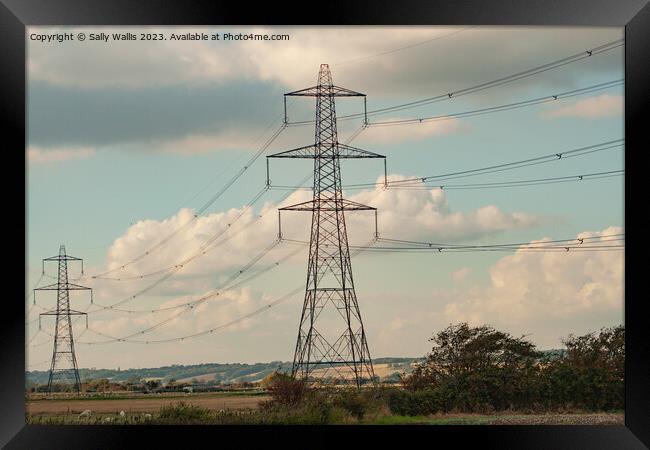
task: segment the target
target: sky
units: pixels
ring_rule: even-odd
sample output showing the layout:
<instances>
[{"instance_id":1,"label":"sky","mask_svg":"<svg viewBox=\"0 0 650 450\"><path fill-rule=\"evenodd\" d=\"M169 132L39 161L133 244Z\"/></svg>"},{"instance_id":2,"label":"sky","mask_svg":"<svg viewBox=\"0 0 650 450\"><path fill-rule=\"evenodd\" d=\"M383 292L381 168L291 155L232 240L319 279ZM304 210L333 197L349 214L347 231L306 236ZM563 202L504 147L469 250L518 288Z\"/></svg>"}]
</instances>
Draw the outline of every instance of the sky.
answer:
<instances>
[{"instance_id":1,"label":"sky","mask_svg":"<svg viewBox=\"0 0 650 450\"><path fill-rule=\"evenodd\" d=\"M46 370L52 353L53 319L44 317L39 331L38 314L57 307L53 292L30 293L33 288L55 282L56 266L50 262L41 278L41 259L56 255L63 243L68 254L84 259L85 276L74 282L93 288L93 305L86 292L71 293L71 308L89 312L87 330L83 318L73 325L79 367L124 368L212 362L257 362L292 359L304 291L265 307L305 284L307 247L285 242L277 244L231 287L220 287L278 237L277 207L308 200L311 190L280 190L275 186L306 184L313 168L308 160L270 160L271 187L250 207L246 205L266 186L266 155L314 143L313 124L286 127L253 164L247 162L282 125L284 93L316 85L319 64L329 63L335 84L366 94L369 111L451 93L556 61L623 38L623 28L499 27L366 27L250 27L246 28L110 27L28 27L28 89L26 314L29 370ZM550 253L517 251L507 252L362 253L352 259L355 287L372 357L424 355L431 347L429 337L451 323L488 324L517 336L525 335L542 349L561 347L561 338L623 323L623 251ZM622 46L540 73L466 95L370 117L370 126L363 129L361 119L339 120L339 141L386 156L389 180L444 174L549 155L623 138L623 85L506 111L459 117L453 114L554 95L624 78ZM450 190L433 186L410 190L344 186L383 181L383 164L376 160L342 161L344 196L378 208L379 236L386 238L475 245L606 236L624 232L624 176L516 187ZM620 146L578 157L449 181L457 184L542 179L624 169L624 148ZM289 34L286 41L90 41L91 33L155 34L222 33ZM374 217L367 212L346 214L351 245L364 245L374 234ZM303 213L282 214L283 237L307 240L310 218ZM314 99L289 98L286 111L290 122L313 120ZM363 100L337 99L338 116L363 112ZM372 126L373 122L435 116L445 119L394 126ZM85 32L86 41L42 41L32 37ZM187 336L210 329L211 333L178 341L148 342ZM212 202L213 197L240 171L243 175ZM69 277L79 278L80 267L72 263ZM191 308L178 306L208 296ZM126 342L102 342L131 335ZM117 303L123 311L101 309Z\"/></svg>"}]
</instances>

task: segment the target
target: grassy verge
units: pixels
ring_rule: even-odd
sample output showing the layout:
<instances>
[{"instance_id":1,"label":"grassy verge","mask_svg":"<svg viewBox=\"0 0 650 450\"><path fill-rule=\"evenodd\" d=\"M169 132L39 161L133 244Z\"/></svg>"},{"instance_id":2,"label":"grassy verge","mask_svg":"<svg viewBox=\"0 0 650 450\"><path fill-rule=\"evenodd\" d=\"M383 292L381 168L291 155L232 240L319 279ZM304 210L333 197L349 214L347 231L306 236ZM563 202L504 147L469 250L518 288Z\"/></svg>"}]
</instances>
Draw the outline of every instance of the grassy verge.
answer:
<instances>
[{"instance_id":1,"label":"grassy verge","mask_svg":"<svg viewBox=\"0 0 650 450\"><path fill-rule=\"evenodd\" d=\"M26 401L32 402L41 401L59 401L63 402L93 400L116 400L149 399L155 398L174 399L200 398L219 397L260 396L267 395L267 393L261 389L260 391L228 391L192 393L148 393L120 394L113 394L103 393L80 395L56 395L39 394L35 395L31 394L26 396Z\"/></svg>"},{"instance_id":2,"label":"grassy verge","mask_svg":"<svg viewBox=\"0 0 650 450\"><path fill-rule=\"evenodd\" d=\"M88 417L81 414L57 414L27 415L27 423L33 425L170 425L175 424L198 425L300 425L356 424L367 425L488 425L492 424L507 425L559 424L574 425L623 425L623 414L610 412L567 414L548 413L544 414L519 414L515 413L486 415L476 414L442 414L411 416L397 415L386 411L363 417L356 417L344 408L320 408L316 407L276 408L260 410L212 410L181 402L162 407L155 413L96 414L92 412Z\"/></svg>"}]
</instances>

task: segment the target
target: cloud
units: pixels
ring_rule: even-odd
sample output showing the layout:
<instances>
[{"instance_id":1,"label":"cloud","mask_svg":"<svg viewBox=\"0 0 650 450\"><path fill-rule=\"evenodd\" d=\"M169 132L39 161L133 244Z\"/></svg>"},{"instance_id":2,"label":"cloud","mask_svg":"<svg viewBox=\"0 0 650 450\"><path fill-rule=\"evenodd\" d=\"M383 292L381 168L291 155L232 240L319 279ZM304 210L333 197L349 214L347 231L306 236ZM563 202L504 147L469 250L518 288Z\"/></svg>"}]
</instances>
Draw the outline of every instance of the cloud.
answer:
<instances>
[{"instance_id":1,"label":"cloud","mask_svg":"<svg viewBox=\"0 0 650 450\"><path fill-rule=\"evenodd\" d=\"M84 159L93 156L96 151L92 148L83 147L71 148L57 148L44 150L44 149L37 147L29 147L27 150L27 159L30 164L35 164L54 163L74 159Z\"/></svg>"},{"instance_id":2,"label":"cloud","mask_svg":"<svg viewBox=\"0 0 650 450\"><path fill-rule=\"evenodd\" d=\"M85 146L97 149L136 149L189 153L249 147L244 136L257 135L273 117L281 117L283 92L315 85L319 64L330 62L335 83L368 94L368 109L445 93L502 77L622 37L620 28L531 28L475 27L447 38L415 45L462 29L454 27L258 27L220 29L200 27L121 27L102 29L104 33L147 32L151 33L218 32L289 33L291 38L285 42L159 41L68 42L54 45L28 40L28 97L29 143L45 150L62 146ZM467 96L467 101L484 104L492 95L516 97L529 94L531 88L573 88L584 77L594 74L601 76L622 72L621 51L612 51L534 78L521 79L504 90L483 90L479 96ZM404 140L418 140L462 131L456 119L406 126L369 129L365 138L378 143ZM299 103L288 106L291 118L313 117L312 104ZM89 30L83 27L57 28L30 27L30 32L42 33ZM494 48L499 48L499 62L494 64ZM572 48L558 54L558 48L565 48L569 41ZM408 47L395 53L385 51ZM382 53L379 57L358 59Z\"/></svg>"},{"instance_id":3,"label":"cloud","mask_svg":"<svg viewBox=\"0 0 650 450\"><path fill-rule=\"evenodd\" d=\"M51 84L87 89L107 86L140 87L185 84L208 84L247 80L271 81L292 89L298 89L315 84L317 69L321 63L329 63L334 71L334 83L356 89L364 89L376 97L381 91L391 95L422 94L422 89L446 92L466 84L494 79L560 58L623 37L622 29L561 27L546 28L474 27L444 39L422 43L463 29L458 27L364 27L247 27L227 28L201 27L135 27L103 28L102 32L167 33L204 32L210 34L218 32L289 34L289 41L157 41L66 42L57 46L28 40L28 71L30 79L46 81ZM581 72L622 69L622 57L610 58L609 52L579 65ZM543 77L532 77L517 84L571 84L577 75L568 68L560 72L549 72ZM83 27L30 27L29 31L41 33L91 31ZM499 48L498 64L494 63L494 51Z\"/></svg>"},{"instance_id":4,"label":"cloud","mask_svg":"<svg viewBox=\"0 0 650 450\"><path fill-rule=\"evenodd\" d=\"M440 120L418 123L410 123L402 125L378 126L374 126L368 127L364 133L360 136L360 140L365 144L383 144L421 140L436 136L451 134L461 131L465 128L460 120L452 117ZM389 121L394 119L387 118L387 119L382 118L381 121Z\"/></svg>"},{"instance_id":5,"label":"cloud","mask_svg":"<svg viewBox=\"0 0 650 450\"><path fill-rule=\"evenodd\" d=\"M278 87L259 82L255 83L236 83L226 86L206 86L190 87L181 85L160 87L143 87L136 90L107 87L84 91L77 88L54 86L40 82L30 83L28 100L29 144L40 147L43 151L62 146L74 147L87 146L95 148L136 146L155 151L172 147L178 144L195 144L197 138L214 140L215 150L238 148L243 143L252 141L251 135L258 135L274 116L279 120L282 112L282 96ZM176 151L184 151L177 147Z\"/></svg>"},{"instance_id":6,"label":"cloud","mask_svg":"<svg viewBox=\"0 0 650 450\"><path fill-rule=\"evenodd\" d=\"M603 94L601 95L580 100L571 104L542 112L541 117L546 119L567 118L575 118L592 119L621 116L623 112L624 97L620 95Z\"/></svg>"},{"instance_id":7,"label":"cloud","mask_svg":"<svg viewBox=\"0 0 650 450\"><path fill-rule=\"evenodd\" d=\"M458 283L463 281L471 274L472 270L471 268L467 267L463 267L453 272L452 275L454 282Z\"/></svg>"},{"instance_id":8,"label":"cloud","mask_svg":"<svg viewBox=\"0 0 650 450\"><path fill-rule=\"evenodd\" d=\"M264 278L264 289L254 290L255 281L246 281L248 276L280 263L280 267L303 271L308 248L284 243L273 248L250 269L235 280L244 282L229 289L225 282L272 243L277 237L277 208L308 200L312 192L301 191L291 194L283 203L267 202L257 211L241 207L195 217L193 210L185 208L165 220L140 220L127 229L108 250L105 263L100 267L87 268L88 273L97 273L107 269L116 269L106 277L119 278L124 281L93 279L91 284L94 289L97 303L107 305L126 299L152 285L152 290L137 295L137 300L121 305L128 309L154 309L181 304L200 297L197 293L220 292L219 296L176 318L179 309L149 315L114 313L99 314L93 317L94 328L110 335L121 336L146 328L166 319L171 321L151 336L178 336L209 328L248 313L263 305L269 292L269 277ZM386 237L468 241L508 230L535 226L537 218L524 213L505 213L493 205L466 212L454 212L449 205L444 192L436 189L408 193L378 188L349 195L350 200L368 204L379 208L380 232ZM347 227L351 245L364 244L374 233L374 216L370 212L346 213ZM290 239L308 240L310 219L308 215L288 212L282 215L283 236ZM137 279L140 275L174 267L183 262L183 267L170 278L157 282L168 270L151 277ZM408 322L393 321L388 329L403 333ZM290 316L281 313L273 320L283 320ZM280 296L288 287L282 285L275 287L283 291ZM182 261L196 256L190 263ZM251 321L239 325L250 326ZM273 272L274 277L284 273ZM139 257L150 250L144 258ZM391 179L400 177L392 174Z\"/></svg>"},{"instance_id":9,"label":"cloud","mask_svg":"<svg viewBox=\"0 0 650 450\"><path fill-rule=\"evenodd\" d=\"M181 307L153 314L131 314L126 317L123 313L120 317L103 318L93 315L93 328L109 336L122 337L164 323L158 330L130 338L135 340L160 339L182 336L206 330L232 322L252 312L262 306L264 297L260 292L254 292L248 286L240 289L226 290L201 302L195 302L191 308ZM201 294L188 295L164 302L158 306L162 309L180 305L197 300L213 292L207 291ZM227 332L233 332L249 329L255 319L249 318L232 324L222 329Z\"/></svg>"},{"instance_id":10,"label":"cloud","mask_svg":"<svg viewBox=\"0 0 650 450\"><path fill-rule=\"evenodd\" d=\"M96 268L96 272L108 269L115 271L108 276L127 278L158 271L162 268L172 268L186 259L190 259L176 275L156 289L157 295L180 296L207 289L224 280L235 270L244 265L276 239L278 230L277 208L311 199L311 191L300 191L292 194L281 204L267 202L257 211L242 207L196 217L193 210L183 208L175 215L164 220L140 220L114 241L108 252L104 267ZM468 241L508 230L532 227L538 223L538 217L521 212L505 213L492 204L466 212L454 212L448 205L444 191L436 190L405 192L378 188L349 196L350 200L377 207L379 211L379 230L382 236L409 239L423 238L436 241ZM368 241L374 234L374 214L367 212L351 212L346 214L348 234L353 245L360 245ZM285 211L282 215L282 232L286 239L309 240L309 216ZM151 277L140 280L135 279L127 288L121 287L122 283L106 282L102 285L102 296L118 298L151 284ZM271 265L297 248L282 244L258 262L260 267ZM304 262L306 248L288 261ZM154 247L150 255L139 257ZM130 261L135 261L121 269L122 265ZM164 239L163 245L156 245Z\"/></svg>"},{"instance_id":11,"label":"cloud","mask_svg":"<svg viewBox=\"0 0 650 450\"><path fill-rule=\"evenodd\" d=\"M352 197L353 200L376 207L378 211L379 233L384 236L400 236L406 239L428 239L434 241L466 241L492 235L509 230L533 227L539 223L540 218L531 214L520 212L505 213L494 205L486 205L467 212L453 211L448 203L445 191L437 188L426 190L405 190L391 189L385 190L379 184L374 190L360 192ZM388 177L392 181L414 178L395 174ZM354 224L363 219L358 215L352 215L347 221ZM377 179L378 184L383 182L383 177Z\"/></svg>"},{"instance_id":12,"label":"cloud","mask_svg":"<svg viewBox=\"0 0 650 450\"><path fill-rule=\"evenodd\" d=\"M495 326L501 326L511 330L540 333L544 324L581 320L598 316L621 314L623 306L624 256L621 251L560 252L550 253L526 252L519 250L513 254L502 258L490 268L490 284L485 287L474 287L454 292L444 310L445 317L451 322L467 321L473 324L489 323ZM609 227L599 232L581 232L576 237L582 238L622 233L623 229L619 227ZM547 238L535 242L544 242Z\"/></svg>"}]
</instances>

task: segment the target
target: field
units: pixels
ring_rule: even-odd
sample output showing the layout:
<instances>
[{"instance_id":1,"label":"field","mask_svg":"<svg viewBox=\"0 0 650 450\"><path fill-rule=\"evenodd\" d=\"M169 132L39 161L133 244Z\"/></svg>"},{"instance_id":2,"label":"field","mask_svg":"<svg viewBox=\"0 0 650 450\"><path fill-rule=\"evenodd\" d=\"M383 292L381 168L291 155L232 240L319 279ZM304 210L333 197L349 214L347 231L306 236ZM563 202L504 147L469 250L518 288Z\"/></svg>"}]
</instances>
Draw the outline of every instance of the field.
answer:
<instances>
[{"instance_id":1,"label":"field","mask_svg":"<svg viewBox=\"0 0 650 450\"><path fill-rule=\"evenodd\" d=\"M212 410L222 410L257 409L259 402L269 398L263 395L256 395L232 393L201 393L202 394L158 395L148 395L126 396L119 398L86 399L82 398L38 399L28 399L26 406L27 413L31 415L66 414L78 414L86 410L98 413L118 413L123 410L127 413L155 413L163 406L181 401Z\"/></svg>"},{"instance_id":2,"label":"field","mask_svg":"<svg viewBox=\"0 0 650 450\"><path fill-rule=\"evenodd\" d=\"M490 415L462 414L439 414L428 416L388 416L374 420L372 424L383 425L620 425L624 425L624 413L547 414L519 414L506 413Z\"/></svg>"},{"instance_id":3,"label":"field","mask_svg":"<svg viewBox=\"0 0 650 450\"><path fill-rule=\"evenodd\" d=\"M192 418L193 423L229 423L233 420L244 420L248 423L257 423L256 416L264 420L269 420L263 413L259 413L259 402L270 399L266 394L246 392L234 392L230 393L213 393L134 395L125 395L115 398L105 397L97 398L61 397L54 399L46 399L41 396L28 398L26 406L28 422L34 424L131 424L162 423L161 409L173 405L177 407L181 401L192 411L192 407L209 412L209 416L204 415L198 418ZM495 413L490 415L441 413L425 416L404 416L387 413L352 421L348 419L343 423L352 423L374 425L624 425L624 416L622 412L524 414L516 412ZM83 417L80 413L87 410L91 411L90 417ZM179 420L185 419L182 413Z\"/></svg>"}]
</instances>

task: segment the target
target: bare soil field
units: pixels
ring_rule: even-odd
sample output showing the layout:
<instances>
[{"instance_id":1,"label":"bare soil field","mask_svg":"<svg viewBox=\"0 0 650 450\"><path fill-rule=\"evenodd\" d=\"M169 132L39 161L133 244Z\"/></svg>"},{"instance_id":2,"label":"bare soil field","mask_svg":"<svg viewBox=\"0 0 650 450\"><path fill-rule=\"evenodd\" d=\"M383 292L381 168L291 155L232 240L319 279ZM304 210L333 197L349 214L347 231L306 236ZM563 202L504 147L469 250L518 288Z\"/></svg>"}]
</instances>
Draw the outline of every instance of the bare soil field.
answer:
<instances>
[{"instance_id":1,"label":"bare soil field","mask_svg":"<svg viewBox=\"0 0 650 450\"><path fill-rule=\"evenodd\" d=\"M145 398L93 400L76 399L64 400L28 400L26 406L26 412L31 415L52 414L79 413L85 410L90 410L94 413L117 413L121 411L143 413L157 412L163 406L181 401L213 410L230 409L257 409L259 401L268 400L268 396L222 395L204 395L198 394L185 396L181 398Z\"/></svg>"},{"instance_id":2,"label":"bare soil field","mask_svg":"<svg viewBox=\"0 0 650 450\"><path fill-rule=\"evenodd\" d=\"M599 412L595 413L565 413L527 414L507 412L501 412L489 415L460 413L442 413L426 416L384 416L370 422L371 424L384 425L601 425L624 426L624 413Z\"/></svg>"},{"instance_id":3,"label":"bare soil field","mask_svg":"<svg viewBox=\"0 0 650 450\"><path fill-rule=\"evenodd\" d=\"M624 413L595 413L593 414L539 414L523 415L508 417L502 417L496 418L489 424L496 425L620 425L624 425Z\"/></svg>"}]
</instances>

